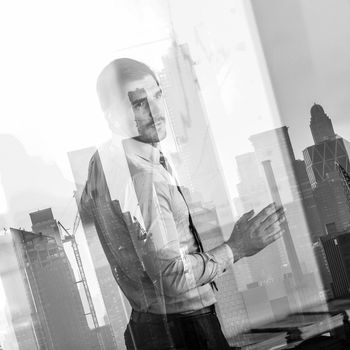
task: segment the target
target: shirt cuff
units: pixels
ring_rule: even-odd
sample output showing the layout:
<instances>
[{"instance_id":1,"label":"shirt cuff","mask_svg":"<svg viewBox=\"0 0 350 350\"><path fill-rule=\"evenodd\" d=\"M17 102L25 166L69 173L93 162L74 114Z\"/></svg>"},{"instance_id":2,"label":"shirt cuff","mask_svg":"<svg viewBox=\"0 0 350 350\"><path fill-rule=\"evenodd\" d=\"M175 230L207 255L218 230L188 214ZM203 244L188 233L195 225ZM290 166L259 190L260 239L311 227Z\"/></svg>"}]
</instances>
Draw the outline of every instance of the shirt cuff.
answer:
<instances>
[{"instance_id":1,"label":"shirt cuff","mask_svg":"<svg viewBox=\"0 0 350 350\"><path fill-rule=\"evenodd\" d=\"M218 269L217 271L219 275L225 272L228 267L233 264L234 260L234 256L232 251L230 247L226 244L223 244L213 249L208 252L207 254L211 256L213 259L218 265Z\"/></svg>"}]
</instances>

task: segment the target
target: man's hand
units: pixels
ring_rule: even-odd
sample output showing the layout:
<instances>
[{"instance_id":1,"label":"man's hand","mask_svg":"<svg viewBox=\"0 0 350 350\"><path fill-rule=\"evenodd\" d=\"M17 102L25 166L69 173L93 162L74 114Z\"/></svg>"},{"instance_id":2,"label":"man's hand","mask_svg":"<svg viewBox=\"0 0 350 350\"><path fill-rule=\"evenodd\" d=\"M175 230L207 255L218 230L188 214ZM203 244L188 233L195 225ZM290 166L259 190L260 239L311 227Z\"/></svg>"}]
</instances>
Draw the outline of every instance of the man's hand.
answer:
<instances>
[{"instance_id":1,"label":"man's hand","mask_svg":"<svg viewBox=\"0 0 350 350\"><path fill-rule=\"evenodd\" d=\"M230 237L226 243L229 245L233 252L235 262L244 257L252 256L282 236L283 232L283 225L281 226L285 221L284 211L282 207L277 209L274 202L263 209L254 217L254 209L244 214L236 223Z\"/></svg>"}]
</instances>

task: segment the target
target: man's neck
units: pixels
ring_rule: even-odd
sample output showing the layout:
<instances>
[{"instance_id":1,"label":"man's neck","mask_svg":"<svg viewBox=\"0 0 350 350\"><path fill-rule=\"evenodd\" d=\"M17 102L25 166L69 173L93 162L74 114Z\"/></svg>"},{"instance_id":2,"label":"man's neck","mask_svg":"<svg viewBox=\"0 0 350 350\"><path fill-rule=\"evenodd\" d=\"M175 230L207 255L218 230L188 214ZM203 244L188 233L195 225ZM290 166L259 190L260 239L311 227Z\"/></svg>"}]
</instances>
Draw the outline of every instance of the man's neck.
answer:
<instances>
[{"instance_id":1,"label":"man's neck","mask_svg":"<svg viewBox=\"0 0 350 350\"><path fill-rule=\"evenodd\" d=\"M158 148L159 144L159 142L147 142L143 140L138 136L136 137L133 138L133 139L140 142L151 145L152 146L156 148Z\"/></svg>"}]
</instances>

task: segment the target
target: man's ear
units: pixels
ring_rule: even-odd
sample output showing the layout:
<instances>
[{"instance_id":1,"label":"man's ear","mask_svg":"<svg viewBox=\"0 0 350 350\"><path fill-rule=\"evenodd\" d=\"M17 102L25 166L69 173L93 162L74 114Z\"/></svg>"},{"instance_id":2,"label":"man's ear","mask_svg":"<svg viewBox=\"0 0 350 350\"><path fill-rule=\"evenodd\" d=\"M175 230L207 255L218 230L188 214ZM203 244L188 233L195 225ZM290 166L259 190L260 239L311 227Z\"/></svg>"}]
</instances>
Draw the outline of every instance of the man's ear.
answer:
<instances>
[{"instance_id":1,"label":"man's ear","mask_svg":"<svg viewBox=\"0 0 350 350\"><path fill-rule=\"evenodd\" d=\"M111 131L115 134L127 137L134 137L139 136L139 133L133 112L130 108L128 111L124 110L117 109L119 110L108 109L110 110L104 112L105 118Z\"/></svg>"},{"instance_id":2,"label":"man's ear","mask_svg":"<svg viewBox=\"0 0 350 350\"><path fill-rule=\"evenodd\" d=\"M104 116L107 122L109 127L112 131L114 130L116 125L116 121L114 117L113 119L113 115L111 111L109 110L104 112Z\"/></svg>"}]
</instances>

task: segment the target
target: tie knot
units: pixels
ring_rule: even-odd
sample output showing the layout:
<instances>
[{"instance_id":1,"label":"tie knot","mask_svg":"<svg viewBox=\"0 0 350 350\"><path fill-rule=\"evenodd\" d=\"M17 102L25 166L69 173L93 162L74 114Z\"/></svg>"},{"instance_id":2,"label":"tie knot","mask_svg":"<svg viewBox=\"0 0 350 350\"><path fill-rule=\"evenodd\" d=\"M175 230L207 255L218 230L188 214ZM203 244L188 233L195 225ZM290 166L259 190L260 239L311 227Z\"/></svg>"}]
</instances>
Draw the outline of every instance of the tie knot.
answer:
<instances>
[{"instance_id":1,"label":"tie knot","mask_svg":"<svg viewBox=\"0 0 350 350\"><path fill-rule=\"evenodd\" d=\"M166 170L168 170L167 168L166 159L164 155L161 151L159 151L160 155L159 162Z\"/></svg>"}]
</instances>

